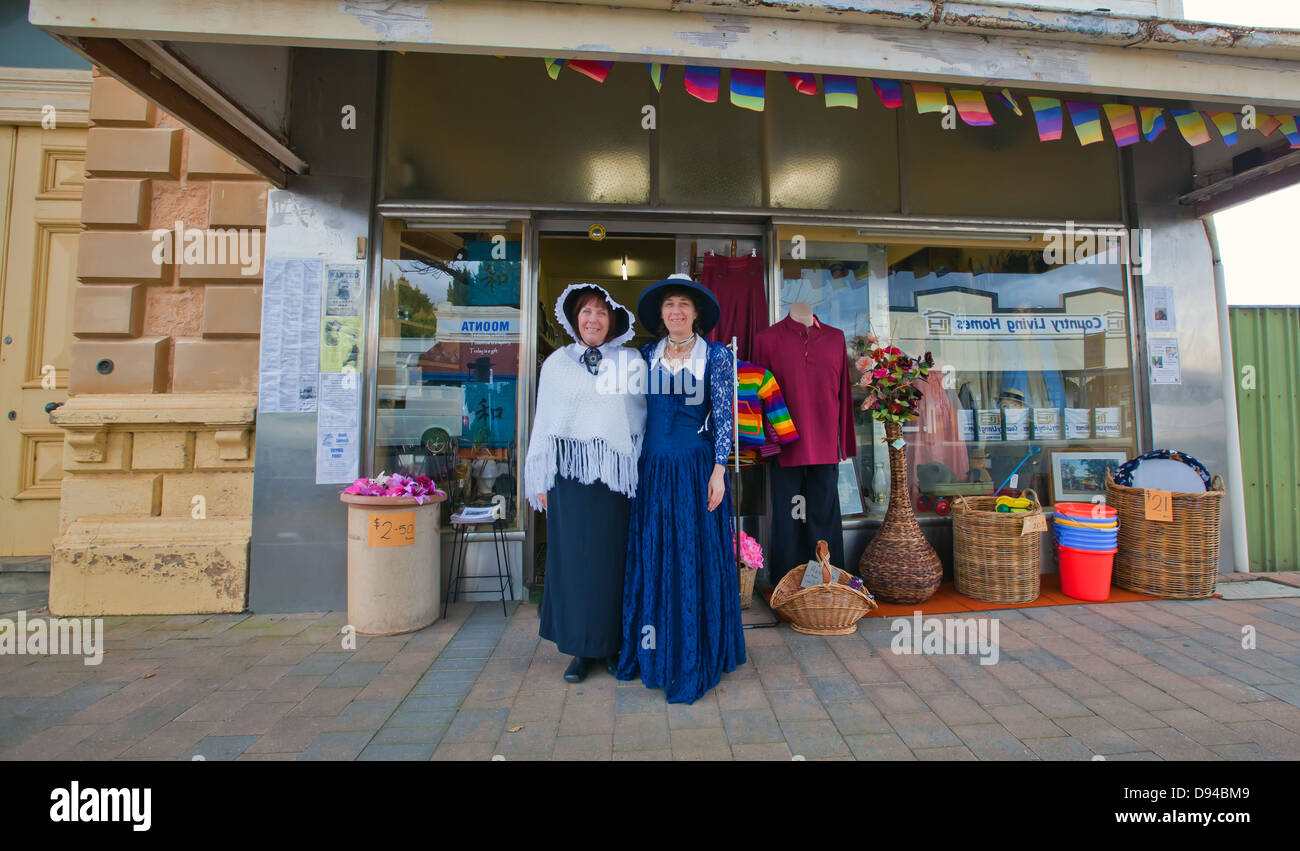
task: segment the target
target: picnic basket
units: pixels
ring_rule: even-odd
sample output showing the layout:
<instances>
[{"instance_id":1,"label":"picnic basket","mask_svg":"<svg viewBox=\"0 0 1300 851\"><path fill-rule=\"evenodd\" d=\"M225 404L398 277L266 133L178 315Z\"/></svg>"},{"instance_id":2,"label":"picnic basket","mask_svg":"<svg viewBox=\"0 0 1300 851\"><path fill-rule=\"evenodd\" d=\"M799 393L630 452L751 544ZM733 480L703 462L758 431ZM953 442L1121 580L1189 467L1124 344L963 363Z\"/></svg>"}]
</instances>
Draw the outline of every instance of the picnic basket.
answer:
<instances>
[{"instance_id":1,"label":"picnic basket","mask_svg":"<svg viewBox=\"0 0 1300 851\"><path fill-rule=\"evenodd\" d=\"M788 618L796 631L817 635L841 635L855 632L857 621L878 606L864 585L861 590L849 586L848 573L841 571L838 582L832 582L827 541L818 540L816 553L822 572L822 584L806 587L800 587L807 567L791 569L778 583L769 602L773 610Z\"/></svg>"}]
</instances>

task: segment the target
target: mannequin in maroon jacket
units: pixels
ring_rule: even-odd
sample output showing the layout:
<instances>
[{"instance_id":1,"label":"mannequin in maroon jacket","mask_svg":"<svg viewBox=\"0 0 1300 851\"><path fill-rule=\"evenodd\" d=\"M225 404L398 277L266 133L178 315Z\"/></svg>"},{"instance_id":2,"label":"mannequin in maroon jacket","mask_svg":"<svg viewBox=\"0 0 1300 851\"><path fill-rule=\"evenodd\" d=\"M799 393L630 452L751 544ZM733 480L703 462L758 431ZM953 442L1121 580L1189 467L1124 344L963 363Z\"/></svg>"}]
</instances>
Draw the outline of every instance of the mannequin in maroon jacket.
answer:
<instances>
[{"instance_id":1,"label":"mannequin in maroon jacket","mask_svg":"<svg viewBox=\"0 0 1300 851\"><path fill-rule=\"evenodd\" d=\"M820 322L807 304L794 303L787 318L756 334L751 360L770 369L780 386L801 439L783 447L776 464L769 465L773 516L772 552L767 560L774 585L791 569L815 557L816 541L827 540L832 564L856 573L854 566L845 564L838 490L838 464L841 459L857 457L849 363L844 332Z\"/></svg>"}]
</instances>

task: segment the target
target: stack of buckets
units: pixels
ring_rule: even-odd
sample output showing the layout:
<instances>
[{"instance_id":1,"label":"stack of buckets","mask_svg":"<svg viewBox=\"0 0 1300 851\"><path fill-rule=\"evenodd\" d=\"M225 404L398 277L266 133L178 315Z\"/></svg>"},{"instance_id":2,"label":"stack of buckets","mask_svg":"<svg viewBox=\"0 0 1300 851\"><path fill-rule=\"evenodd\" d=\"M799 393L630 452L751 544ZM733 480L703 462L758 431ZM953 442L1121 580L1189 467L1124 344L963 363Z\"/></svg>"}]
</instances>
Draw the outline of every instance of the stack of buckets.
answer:
<instances>
[{"instance_id":1,"label":"stack of buckets","mask_svg":"<svg viewBox=\"0 0 1300 851\"><path fill-rule=\"evenodd\" d=\"M1117 510L1103 505L1065 502L1054 504L1054 533L1058 546L1061 586L1063 593L1073 598L1090 601L1105 601L1109 597L1114 555L1117 551L1118 525Z\"/></svg>"}]
</instances>

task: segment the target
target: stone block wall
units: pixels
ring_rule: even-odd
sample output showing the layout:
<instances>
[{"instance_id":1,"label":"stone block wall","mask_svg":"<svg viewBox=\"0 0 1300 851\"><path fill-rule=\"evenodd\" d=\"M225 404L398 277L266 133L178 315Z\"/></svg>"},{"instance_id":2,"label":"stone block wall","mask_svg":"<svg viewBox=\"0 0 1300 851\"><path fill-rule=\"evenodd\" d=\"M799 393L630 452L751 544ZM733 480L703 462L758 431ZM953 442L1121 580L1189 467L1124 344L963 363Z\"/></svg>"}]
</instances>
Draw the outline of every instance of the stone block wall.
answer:
<instances>
[{"instance_id":1,"label":"stone block wall","mask_svg":"<svg viewBox=\"0 0 1300 851\"><path fill-rule=\"evenodd\" d=\"M66 431L60 523L51 565L50 610L57 615L226 612L245 609L251 517L262 268L268 184L226 152L179 123L115 79L97 72L92 86L81 238L79 243L69 401L52 416ZM241 241L257 258L249 264L227 252ZM198 244L176 238L177 221L183 235L201 232ZM234 237L212 234L213 229L235 229Z\"/></svg>"}]
</instances>

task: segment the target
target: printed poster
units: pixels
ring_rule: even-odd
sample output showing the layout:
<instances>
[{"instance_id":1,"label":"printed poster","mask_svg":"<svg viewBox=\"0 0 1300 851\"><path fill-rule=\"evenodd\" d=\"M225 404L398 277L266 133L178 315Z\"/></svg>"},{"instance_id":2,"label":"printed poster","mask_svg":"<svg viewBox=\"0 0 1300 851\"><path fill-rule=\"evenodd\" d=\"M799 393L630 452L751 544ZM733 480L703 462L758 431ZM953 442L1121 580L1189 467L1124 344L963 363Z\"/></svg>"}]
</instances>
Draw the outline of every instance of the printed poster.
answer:
<instances>
[{"instance_id":1,"label":"printed poster","mask_svg":"<svg viewBox=\"0 0 1300 851\"><path fill-rule=\"evenodd\" d=\"M1148 334L1155 335L1176 334L1177 328L1174 306L1174 288L1170 286L1148 286L1143 289L1146 314L1146 323Z\"/></svg>"},{"instance_id":2,"label":"printed poster","mask_svg":"<svg viewBox=\"0 0 1300 851\"><path fill-rule=\"evenodd\" d=\"M263 280L263 306L260 345L258 409L260 413L296 413L316 411L320 352L321 298L323 264L319 258L266 258Z\"/></svg>"},{"instance_id":3,"label":"printed poster","mask_svg":"<svg viewBox=\"0 0 1300 851\"><path fill-rule=\"evenodd\" d=\"M323 373L319 376L320 390L317 430L316 484L344 484L352 482L358 476L359 462L359 422L361 398L359 373L352 372L335 374Z\"/></svg>"},{"instance_id":4,"label":"printed poster","mask_svg":"<svg viewBox=\"0 0 1300 851\"><path fill-rule=\"evenodd\" d=\"M363 322L362 268L359 264L325 265L324 274L324 315L320 324L320 373L358 372L360 368Z\"/></svg>"},{"instance_id":5,"label":"printed poster","mask_svg":"<svg viewBox=\"0 0 1300 851\"><path fill-rule=\"evenodd\" d=\"M362 313L362 271L360 265L330 265L325 267L325 315L339 317L360 317Z\"/></svg>"},{"instance_id":6,"label":"printed poster","mask_svg":"<svg viewBox=\"0 0 1300 851\"><path fill-rule=\"evenodd\" d=\"M1181 385L1181 366L1178 340L1174 338L1149 338L1148 343L1150 378L1150 385Z\"/></svg>"}]
</instances>

